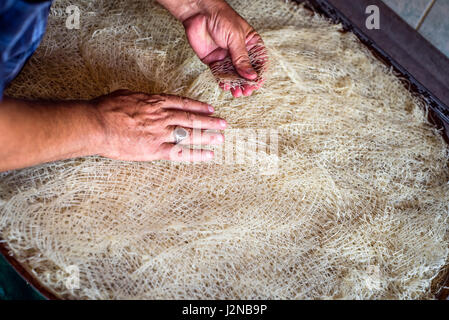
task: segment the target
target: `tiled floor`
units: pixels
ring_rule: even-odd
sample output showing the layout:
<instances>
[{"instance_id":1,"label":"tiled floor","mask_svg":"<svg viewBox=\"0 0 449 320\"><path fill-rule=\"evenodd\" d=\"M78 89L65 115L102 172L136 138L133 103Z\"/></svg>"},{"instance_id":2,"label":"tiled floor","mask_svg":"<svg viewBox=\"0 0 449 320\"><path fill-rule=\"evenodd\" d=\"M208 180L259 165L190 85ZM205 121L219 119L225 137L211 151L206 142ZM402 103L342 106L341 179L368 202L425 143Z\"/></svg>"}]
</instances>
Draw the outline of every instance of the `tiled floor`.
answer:
<instances>
[{"instance_id":1,"label":"tiled floor","mask_svg":"<svg viewBox=\"0 0 449 320\"><path fill-rule=\"evenodd\" d=\"M428 40L448 57L449 57L449 0L383 0L386 4L402 17L407 23L419 32Z\"/></svg>"}]
</instances>

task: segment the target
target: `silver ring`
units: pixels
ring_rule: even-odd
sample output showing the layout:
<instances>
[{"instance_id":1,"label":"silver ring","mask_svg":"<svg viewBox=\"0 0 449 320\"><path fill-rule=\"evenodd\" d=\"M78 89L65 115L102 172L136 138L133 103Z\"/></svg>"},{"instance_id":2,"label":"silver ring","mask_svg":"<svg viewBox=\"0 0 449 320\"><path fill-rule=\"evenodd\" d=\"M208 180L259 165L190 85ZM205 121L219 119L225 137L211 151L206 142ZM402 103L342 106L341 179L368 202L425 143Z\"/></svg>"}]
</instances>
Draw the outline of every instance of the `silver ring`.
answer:
<instances>
[{"instance_id":1,"label":"silver ring","mask_svg":"<svg viewBox=\"0 0 449 320\"><path fill-rule=\"evenodd\" d=\"M182 127L176 127L173 133L174 135L175 144L177 144L184 140L185 139L189 136L189 132L185 129Z\"/></svg>"}]
</instances>

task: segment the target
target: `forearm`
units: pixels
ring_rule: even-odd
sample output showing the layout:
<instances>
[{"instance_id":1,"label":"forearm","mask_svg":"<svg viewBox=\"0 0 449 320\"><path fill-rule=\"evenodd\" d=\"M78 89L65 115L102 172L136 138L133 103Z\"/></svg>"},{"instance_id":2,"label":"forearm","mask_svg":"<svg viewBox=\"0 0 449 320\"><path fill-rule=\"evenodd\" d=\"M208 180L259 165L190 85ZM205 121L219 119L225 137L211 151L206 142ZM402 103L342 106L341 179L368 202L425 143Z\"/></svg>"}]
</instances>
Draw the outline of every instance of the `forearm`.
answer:
<instances>
[{"instance_id":1,"label":"forearm","mask_svg":"<svg viewBox=\"0 0 449 320\"><path fill-rule=\"evenodd\" d=\"M214 8L218 8L221 6L228 6L224 0L157 0L160 4L166 8L172 15L182 22L188 18L200 12L209 11Z\"/></svg>"},{"instance_id":2,"label":"forearm","mask_svg":"<svg viewBox=\"0 0 449 320\"><path fill-rule=\"evenodd\" d=\"M46 162L95 154L101 138L101 126L93 107L86 102L78 101L49 102L43 101L28 101L5 98L0 104L0 171L22 168Z\"/></svg>"}]
</instances>

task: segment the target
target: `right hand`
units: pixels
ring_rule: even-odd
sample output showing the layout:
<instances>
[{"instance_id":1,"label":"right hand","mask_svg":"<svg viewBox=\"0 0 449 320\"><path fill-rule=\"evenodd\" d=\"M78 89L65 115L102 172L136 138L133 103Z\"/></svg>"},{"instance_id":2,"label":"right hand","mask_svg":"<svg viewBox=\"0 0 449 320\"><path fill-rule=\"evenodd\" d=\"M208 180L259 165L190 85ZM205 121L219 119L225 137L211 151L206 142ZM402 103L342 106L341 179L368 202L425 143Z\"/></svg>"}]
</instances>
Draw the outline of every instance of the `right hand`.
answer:
<instances>
[{"instance_id":1,"label":"right hand","mask_svg":"<svg viewBox=\"0 0 449 320\"><path fill-rule=\"evenodd\" d=\"M143 93L137 93L126 90L121 90L99 97L91 101L95 107L102 130L98 155L114 159L134 161L170 160L177 161L204 161L211 160L214 155L211 150L191 149L184 146L189 144L206 145L221 144L224 140L224 136L218 131L212 132L208 130L222 130L226 128L227 124L225 120L209 116L215 111L210 105L190 99L167 94L150 95ZM174 144L173 131L178 125L189 131L189 138L185 139L178 145ZM198 134L191 129L201 129Z\"/></svg>"},{"instance_id":2,"label":"right hand","mask_svg":"<svg viewBox=\"0 0 449 320\"><path fill-rule=\"evenodd\" d=\"M265 47L263 41L259 34L236 12L224 0L209 0L207 1L196 1L192 11L184 14L187 18L181 20L185 28L188 41L195 52L202 62L210 66L214 62L222 60L229 55L236 70L241 77L250 80L255 80L258 76L251 63L248 52L255 46ZM223 85L219 86L224 90L230 90L234 97L249 96L263 84L263 80L259 80L258 85L252 85L246 84L242 87L233 88Z\"/></svg>"}]
</instances>

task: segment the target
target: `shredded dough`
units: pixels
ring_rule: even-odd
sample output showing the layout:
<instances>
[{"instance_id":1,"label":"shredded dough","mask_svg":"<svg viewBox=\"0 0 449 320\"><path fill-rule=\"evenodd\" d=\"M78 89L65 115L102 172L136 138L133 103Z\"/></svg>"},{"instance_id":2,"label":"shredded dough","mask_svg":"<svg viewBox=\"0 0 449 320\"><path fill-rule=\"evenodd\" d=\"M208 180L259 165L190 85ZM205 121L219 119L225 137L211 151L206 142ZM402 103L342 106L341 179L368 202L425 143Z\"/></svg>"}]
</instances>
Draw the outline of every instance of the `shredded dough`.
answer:
<instances>
[{"instance_id":1,"label":"shredded dough","mask_svg":"<svg viewBox=\"0 0 449 320\"><path fill-rule=\"evenodd\" d=\"M219 88L209 68L201 63L187 43L183 28L164 8L149 0L108 1L77 0L81 15L79 30L65 28L66 9L73 1L57 0L52 7L46 37L36 53L5 94L15 97L57 99L88 99L122 88L150 93L178 94L211 103L218 114L230 123L224 148L229 144L232 129L257 129L278 130L277 171L267 174L253 161L193 164L158 161L144 163L115 161L99 157L88 157L56 162L0 174L0 235L16 258L45 286L61 298L102 299L338 299L433 298L439 277L448 260L448 210L449 198L447 148L440 134L426 120L426 104L410 93L394 72L382 64L350 33L341 33L341 28L289 1L276 0L228 1L260 34L265 41L270 62L264 87L251 96L236 99ZM73 267L78 268L80 280L79 287L67 286L66 280Z\"/></svg>"}]
</instances>

